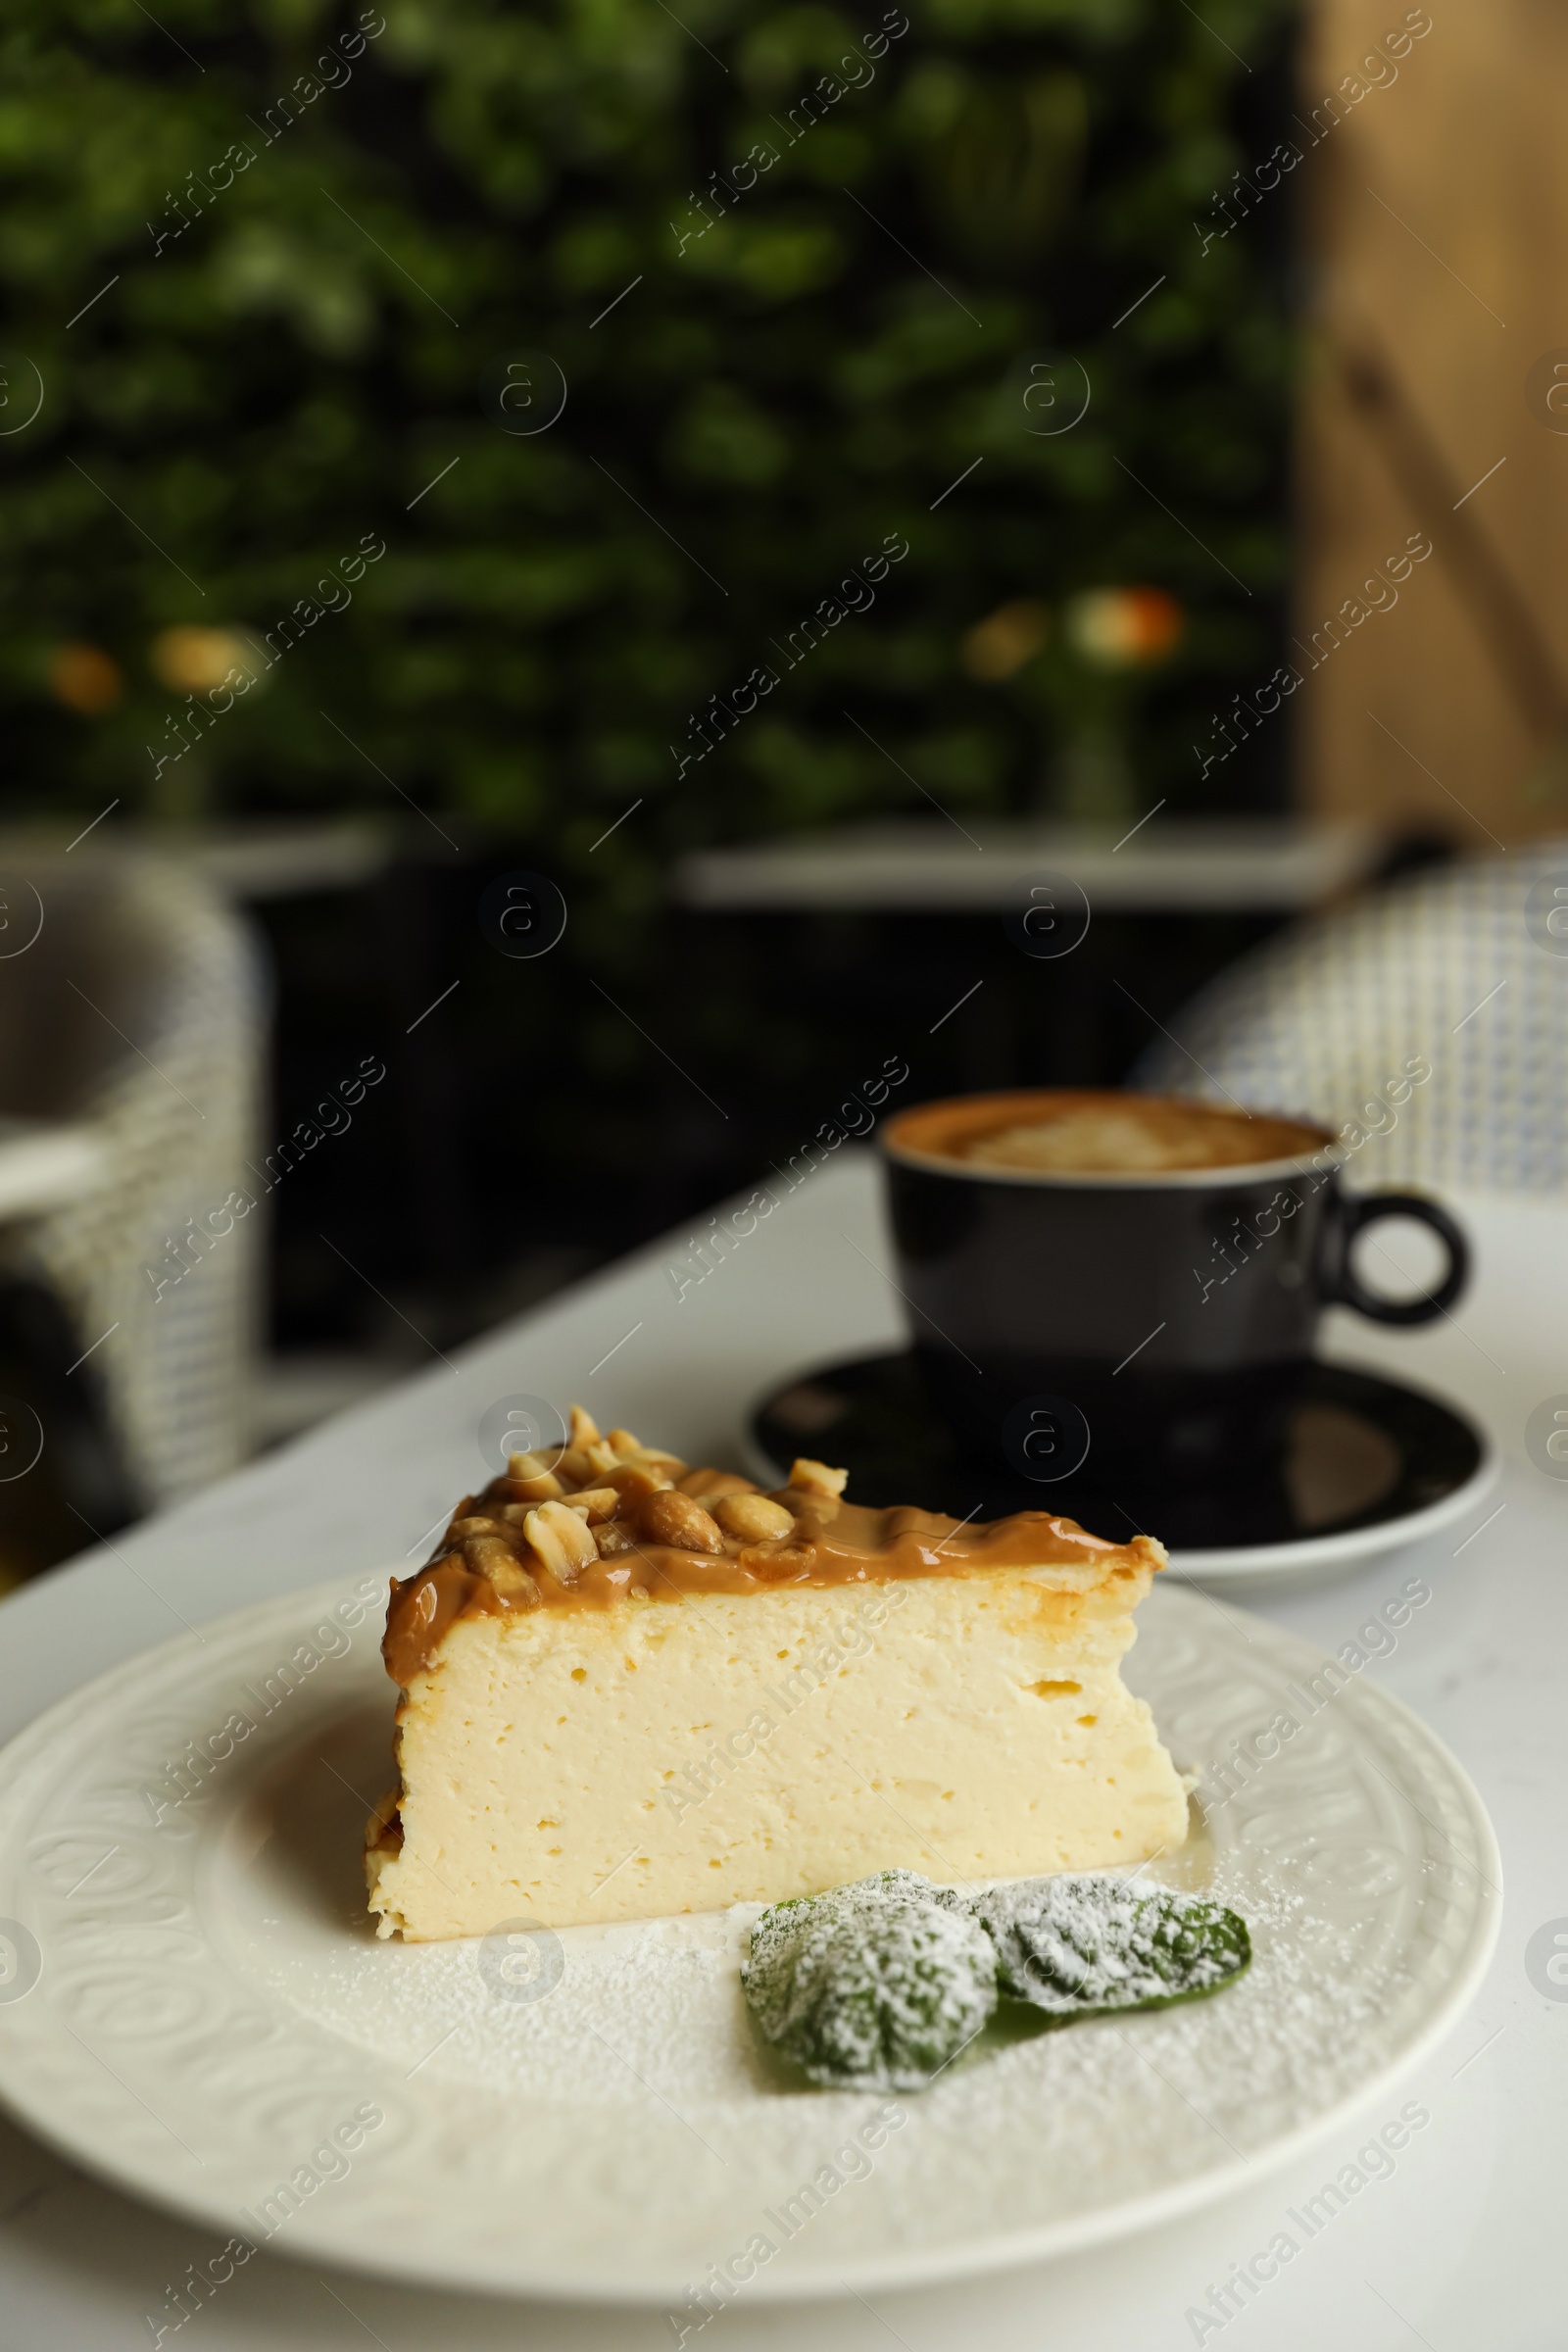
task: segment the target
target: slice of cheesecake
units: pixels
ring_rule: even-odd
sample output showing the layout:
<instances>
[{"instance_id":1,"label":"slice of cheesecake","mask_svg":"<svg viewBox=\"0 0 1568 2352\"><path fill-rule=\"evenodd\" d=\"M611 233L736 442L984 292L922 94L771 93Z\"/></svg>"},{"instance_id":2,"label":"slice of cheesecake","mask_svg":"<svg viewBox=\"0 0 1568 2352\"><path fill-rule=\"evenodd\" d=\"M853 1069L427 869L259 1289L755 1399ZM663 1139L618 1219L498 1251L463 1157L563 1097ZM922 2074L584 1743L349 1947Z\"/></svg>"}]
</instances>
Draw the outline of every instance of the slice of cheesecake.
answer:
<instances>
[{"instance_id":1,"label":"slice of cheesecake","mask_svg":"<svg viewBox=\"0 0 1568 2352\"><path fill-rule=\"evenodd\" d=\"M1134 1638L1132 1614L1165 1556L1150 1537L1115 1545L1044 1511L969 1526L913 1508L862 1509L843 1499L845 1474L803 1459L776 1493L598 1429L574 1407L570 1443L557 1460L518 1454L480 1496L465 1498L429 1564L392 1589L383 1656L401 1694L395 1742L400 1785L378 1806L366 1834L369 1900L381 1933L421 1940L483 1934L523 1920L554 1927L784 1900L902 1866L946 1884L1134 1863L1179 1846L1187 1832L1187 1800L1147 1707L1123 1687L1118 1664Z\"/></svg>"}]
</instances>

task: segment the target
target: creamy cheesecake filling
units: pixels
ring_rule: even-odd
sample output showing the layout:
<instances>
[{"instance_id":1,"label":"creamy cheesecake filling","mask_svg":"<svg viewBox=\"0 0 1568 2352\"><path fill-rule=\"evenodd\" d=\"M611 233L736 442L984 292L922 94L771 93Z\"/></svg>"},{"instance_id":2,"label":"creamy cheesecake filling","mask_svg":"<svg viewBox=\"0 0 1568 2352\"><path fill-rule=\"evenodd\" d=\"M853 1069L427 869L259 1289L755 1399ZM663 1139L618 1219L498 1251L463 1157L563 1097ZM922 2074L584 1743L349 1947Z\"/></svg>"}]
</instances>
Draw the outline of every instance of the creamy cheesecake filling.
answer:
<instances>
[{"instance_id":1,"label":"creamy cheesecake filling","mask_svg":"<svg viewBox=\"0 0 1568 2352\"><path fill-rule=\"evenodd\" d=\"M384 1927L415 1940L486 1934L506 1922L560 1927L787 1899L902 1865L946 1884L1138 1862L1183 1842L1187 1800L1147 1707L1124 1688L1119 1664L1134 1636L1125 1585L1068 1592L1013 1567L982 1579L934 1578L836 1592L822 1587L687 1596L678 1604L468 1619L453 1627L436 1668L418 1677L399 1711L400 1801L371 1824L371 1899Z\"/></svg>"}]
</instances>

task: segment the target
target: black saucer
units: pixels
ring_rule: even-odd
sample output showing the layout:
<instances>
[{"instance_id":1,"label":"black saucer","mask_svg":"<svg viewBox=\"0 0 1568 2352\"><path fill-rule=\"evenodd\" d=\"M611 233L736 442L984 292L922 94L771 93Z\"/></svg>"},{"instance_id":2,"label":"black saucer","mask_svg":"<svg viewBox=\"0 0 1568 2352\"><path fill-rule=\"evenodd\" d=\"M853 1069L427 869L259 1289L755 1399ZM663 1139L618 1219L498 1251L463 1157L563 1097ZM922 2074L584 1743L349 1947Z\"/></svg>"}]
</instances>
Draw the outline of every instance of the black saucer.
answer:
<instances>
[{"instance_id":1,"label":"black saucer","mask_svg":"<svg viewBox=\"0 0 1568 2352\"><path fill-rule=\"evenodd\" d=\"M802 1452L848 1467L852 1498L877 1507L909 1502L958 1518L994 1518L1026 1508L1063 1514L1103 1535L1154 1532L1175 1552L1211 1553L1304 1545L1415 1518L1446 1502L1476 1479L1488 1455L1485 1442L1469 1420L1434 1396L1372 1374L1329 1363L1313 1364L1293 1413L1284 1457L1243 1485L1196 1486L1128 1478L1097 1484L1092 1454L1082 1471L1055 1483L1027 1482L1001 1465L970 1460L932 1409L909 1352L858 1357L796 1377L757 1405L750 1424L754 1443L781 1479Z\"/></svg>"}]
</instances>

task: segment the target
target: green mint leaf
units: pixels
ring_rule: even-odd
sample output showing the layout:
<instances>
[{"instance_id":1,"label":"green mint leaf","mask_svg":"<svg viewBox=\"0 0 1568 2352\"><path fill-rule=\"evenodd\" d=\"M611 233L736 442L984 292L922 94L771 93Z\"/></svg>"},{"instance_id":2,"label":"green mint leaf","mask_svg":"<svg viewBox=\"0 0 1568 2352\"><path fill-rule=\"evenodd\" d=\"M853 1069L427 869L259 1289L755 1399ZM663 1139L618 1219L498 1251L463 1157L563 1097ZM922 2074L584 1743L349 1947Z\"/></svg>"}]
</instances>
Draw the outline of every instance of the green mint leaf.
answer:
<instances>
[{"instance_id":1,"label":"green mint leaf","mask_svg":"<svg viewBox=\"0 0 1568 2352\"><path fill-rule=\"evenodd\" d=\"M1160 2007L1214 1991L1246 1971L1251 1956L1249 1931L1240 1916L1209 1899L1106 1876L1065 1874L1000 1887L974 1900L973 1913L996 1946L1000 1990L1063 2021L1125 2009Z\"/></svg>"},{"instance_id":2,"label":"green mint leaf","mask_svg":"<svg viewBox=\"0 0 1568 2352\"><path fill-rule=\"evenodd\" d=\"M984 2028L996 2004L996 1959L991 1940L966 1908L915 1873L895 1870L824 1894L772 1906L757 1920L742 1981L749 2007L763 2036L817 2083L828 2086L909 2091L923 2088Z\"/></svg>"}]
</instances>

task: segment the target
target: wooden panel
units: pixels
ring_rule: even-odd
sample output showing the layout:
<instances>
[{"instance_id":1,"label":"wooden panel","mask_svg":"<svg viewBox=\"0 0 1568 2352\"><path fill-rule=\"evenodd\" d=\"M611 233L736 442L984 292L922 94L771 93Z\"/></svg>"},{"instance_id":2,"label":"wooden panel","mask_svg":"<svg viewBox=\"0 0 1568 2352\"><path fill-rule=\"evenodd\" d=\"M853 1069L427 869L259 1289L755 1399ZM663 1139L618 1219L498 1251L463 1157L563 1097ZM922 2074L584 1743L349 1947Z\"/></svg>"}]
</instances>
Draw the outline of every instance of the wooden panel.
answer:
<instances>
[{"instance_id":1,"label":"wooden panel","mask_svg":"<svg viewBox=\"0 0 1568 2352\"><path fill-rule=\"evenodd\" d=\"M1323 813L1368 815L1484 846L1568 828L1568 435L1548 428L1539 393L1533 416L1526 389L1534 365L1559 346L1568 363L1568 16L1544 0L1495 0L1406 12L1387 0L1317 0L1301 58L1298 189L1310 275L1298 466L1300 546L1296 624L1302 798ZM1413 536L1433 549L1400 585L1389 581L1384 562ZM1404 27L1431 26L1398 58Z\"/></svg>"}]
</instances>

